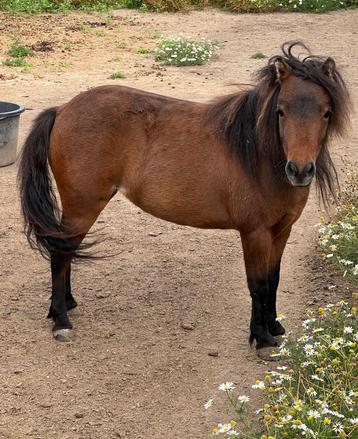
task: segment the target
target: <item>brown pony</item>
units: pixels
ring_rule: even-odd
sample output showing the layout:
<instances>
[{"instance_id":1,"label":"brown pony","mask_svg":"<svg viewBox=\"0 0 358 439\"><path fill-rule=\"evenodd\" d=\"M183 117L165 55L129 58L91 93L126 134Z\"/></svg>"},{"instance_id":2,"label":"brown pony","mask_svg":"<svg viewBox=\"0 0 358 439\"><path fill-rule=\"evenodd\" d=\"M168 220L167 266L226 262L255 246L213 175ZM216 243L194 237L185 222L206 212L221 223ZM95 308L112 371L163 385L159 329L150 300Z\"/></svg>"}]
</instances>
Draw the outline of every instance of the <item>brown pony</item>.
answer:
<instances>
[{"instance_id":1,"label":"brown pony","mask_svg":"<svg viewBox=\"0 0 358 439\"><path fill-rule=\"evenodd\" d=\"M29 242L51 261L52 283L52 298L48 317L54 320L53 334L57 340L68 340L72 327L67 312L77 304L71 292L70 272L72 259L87 257L82 240L114 194L119 191L143 210L155 216L175 223L202 228L235 229L240 232L252 305L250 341L256 340L257 348L276 345L275 336L283 334L284 329L276 319L276 291L279 283L280 261L293 224L300 216L307 200L310 184L315 175L324 201L334 190L336 175L327 147L331 134L342 134L348 115L348 93L333 59L309 56L303 59L293 55L292 50L295 46L308 50L302 43L284 43L281 55L273 57L257 75L257 86L205 104L166 97L121 86L101 86L82 93L64 105L44 111L37 118L24 146L19 170L22 210L25 220L25 229ZM53 173L61 200L62 215L58 207L51 182L49 166Z\"/></svg>"}]
</instances>

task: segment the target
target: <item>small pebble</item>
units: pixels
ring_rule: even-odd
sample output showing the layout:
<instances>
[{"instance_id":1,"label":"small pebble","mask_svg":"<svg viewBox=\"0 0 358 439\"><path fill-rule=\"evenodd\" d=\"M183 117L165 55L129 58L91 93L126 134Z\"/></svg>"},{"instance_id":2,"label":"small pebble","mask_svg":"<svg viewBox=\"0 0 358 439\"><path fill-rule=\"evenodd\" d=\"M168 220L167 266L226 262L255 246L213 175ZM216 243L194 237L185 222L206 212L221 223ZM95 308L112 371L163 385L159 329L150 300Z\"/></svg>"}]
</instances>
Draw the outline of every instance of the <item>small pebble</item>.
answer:
<instances>
[{"instance_id":1,"label":"small pebble","mask_svg":"<svg viewBox=\"0 0 358 439\"><path fill-rule=\"evenodd\" d=\"M193 323L186 322L182 322L181 325L182 328L186 330L193 330L194 328L194 327Z\"/></svg>"},{"instance_id":2,"label":"small pebble","mask_svg":"<svg viewBox=\"0 0 358 439\"><path fill-rule=\"evenodd\" d=\"M219 356L219 352L216 350L212 350L208 352L208 355L213 357L217 357Z\"/></svg>"},{"instance_id":3,"label":"small pebble","mask_svg":"<svg viewBox=\"0 0 358 439\"><path fill-rule=\"evenodd\" d=\"M149 234L147 235L154 237L156 237L162 234L162 232L149 232Z\"/></svg>"},{"instance_id":4,"label":"small pebble","mask_svg":"<svg viewBox=\"0 0 358 439\"><path fill-rule=\"evenodd\" d=\"M96 298L100 299L107 298L110 296L110 293L106 292L99 292L95 293Z\"/></svg>"},{"instance_id":5,"label":"small pebble","mask_svg":"<svg viewBox=\"0 0 358 439\"><path fill-rule=\"evenodd\" d=\"M75 415L75 417L79 419L84 417L84 414L80 412L76 412Z\"/></svg>"},{"instance_id":6,"label":"small pebble","mask_svg":"<svg viewBox=\"0 0 358 439\"><path fill-rule=\"evenodd\" d=\"M45 408L50 408L54 405L53 404L48 402L44 402L40 404L40 407Z\"/></svg>"}]
</instances>

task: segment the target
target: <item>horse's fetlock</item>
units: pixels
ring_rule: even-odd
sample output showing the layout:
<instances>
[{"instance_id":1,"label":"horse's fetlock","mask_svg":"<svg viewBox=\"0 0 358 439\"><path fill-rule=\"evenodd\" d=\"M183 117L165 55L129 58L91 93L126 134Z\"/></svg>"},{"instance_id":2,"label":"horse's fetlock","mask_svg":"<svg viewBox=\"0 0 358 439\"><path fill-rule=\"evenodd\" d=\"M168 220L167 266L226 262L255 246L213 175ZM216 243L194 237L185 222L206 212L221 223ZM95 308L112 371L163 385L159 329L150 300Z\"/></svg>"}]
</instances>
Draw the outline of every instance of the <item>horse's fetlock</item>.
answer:
<instances>
[{"instance_id":1,"label":"horse's fetlock","mask_svg":"<svg viewBox=\"0 0 358 439\"><path fill-rule=\"evenodd\" d=\"M268 323L268 329L271 335L276 336L285 334L285 329L281 324L281 323L277 321L272 321L274 322Z\"/></svg>"}]
</instances>

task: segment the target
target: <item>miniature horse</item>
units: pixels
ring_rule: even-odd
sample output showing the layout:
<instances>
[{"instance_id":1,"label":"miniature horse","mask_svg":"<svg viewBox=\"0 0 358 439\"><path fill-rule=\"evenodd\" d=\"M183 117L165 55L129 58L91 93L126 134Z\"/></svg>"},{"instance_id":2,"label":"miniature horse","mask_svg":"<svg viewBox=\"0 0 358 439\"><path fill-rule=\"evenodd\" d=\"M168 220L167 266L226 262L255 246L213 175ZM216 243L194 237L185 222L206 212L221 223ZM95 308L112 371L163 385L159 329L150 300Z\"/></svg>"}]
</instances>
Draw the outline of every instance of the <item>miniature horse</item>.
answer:
<instances>
[{"instance_id":1,"label":"miniature horse","mask_svg":"<svg viewBox=\"0 0 358 439\"><path fill-rule=\"evenodd\" d=\"M276 291L279 283L280 261L293 224L300 216L308 198L310 184L315 174L320 192L325 200L334 190L336 175L327 147L331 134L342 134L348 115L348 93L333 59L309 56L303 59L293 55L292 50L295 46L309 51L301 42L283 44L282 55L274 57L257 73L257 86L208 103L200 103L176 99L120 86L101 86L83 92L64 105L46 110L37 117L23 149L19 170L22 209L27 237L32 247L36 247L51 261L52 283L52 298L48 317L54 320L53 333L56 339L65 341L69 339L72 327L67 312L77 304L71 292L70 268L73 258L91 257L83 249L82 240L114 194L119 191L141 209L159 218L179 224L202 228L237 229L241 235L248 285L252 299L252 313L250 327L250 341L256 340L256 348L278 345L274 337L284 333L284 328L276 319ZM51 168L60 196L62 208L60 213L52 185L49 168Z\"/></svg>"}]
</instances>

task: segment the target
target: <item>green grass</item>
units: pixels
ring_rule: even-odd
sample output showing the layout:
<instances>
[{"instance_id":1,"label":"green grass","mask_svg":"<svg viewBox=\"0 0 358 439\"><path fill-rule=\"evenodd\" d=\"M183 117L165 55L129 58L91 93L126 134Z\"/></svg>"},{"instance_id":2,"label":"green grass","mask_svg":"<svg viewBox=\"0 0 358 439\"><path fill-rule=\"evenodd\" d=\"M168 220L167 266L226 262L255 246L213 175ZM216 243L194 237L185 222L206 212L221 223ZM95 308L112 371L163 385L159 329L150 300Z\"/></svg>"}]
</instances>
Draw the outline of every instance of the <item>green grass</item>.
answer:
<instances>
[{"instance_id":1,"label":"green grass","mask_svg":"<svg viewBox=\"0 0 358 439\"><path fill-rule=\"evenodd\" d=\"M161 32L159 30L155 30L153 33L153 38L156 39L160 38L161 36Z\"/></svg>"},{"instance_id":2,"label":"green grass","mask_svg":"<svg viewBox=\"0 0 358 439\"><path fill-rule=\"evenodd\" d=\"M11 67L23 67L25 72L27 72L31 66L26 60L27 56L32 56L33 52L32 49L21 44L18 38L13 37L12 40L13 41L8 51L8 53L11 57L2 62L3 65Z\"/></svg>"},{"instance_id":3,"label":"green grass","mask_svg":"<svg viewBox=\"0 0 358 439\"><path fill-rule=\"evenodd\" d=\"M79 29L81 32L88 33L91 31L91 28L89 24L87 23L81 23L81 26L80 24Z\"/></svg>"},{"instance_id":4,"label":"green grass","mask_svg":"<svg viewBox=\"0 0 358 439\"><path fill-rule=\"evenodd\" d=\"M124 49L127 48L127 43L123 42L117 42L115 45L116 48Z\"/></svg>"},{"instance_id":5,"label":"green grass","mask_svg":"<svg viewBox=\"0 0 358 439\"><path fill-rule=\"evenodd\" d=\"M123 0L99 0L101 1L93 0L0 0L0 10L15 13L23 13L32 14L44 12L67 12L74 9L86 10L107 11L113 8L122 7L124 2Z\"/></svg>"},{"instance_id":6,"label":"green grass","mask_svg":"<svg viewBox=\"0 0 358 439\"><path fill-rule=\"evenodd\" d=\"M151 53L151 50L147 48L145 48L141 47L137 49L137 53L142 54L146 54Z\"/></svg>"},{"instance_id":7,"label":"green grass","mask_svg":"<svg viewBox=\"0 0 358 439\"><path fill-rule=\"evenodd\" d=\"M115 80L116 79L122 79L126 78L126 76L123 72L117 71L113 73L109 76L109 79Z\"/></svg>"},{"instance_id":8,"label":"green grass","mask_svg":"<svg viewBox=\"0 0 358 439\"><path fill-rule=\"evenodd\" d=\"M66 69L72 66L73 65L71 61L65 60L63 60L59 62L58 67L62 69Z\"/></svg>"},{"instance_id":9,"label":"green grass","mask_svg":"<svg viewBox=\"0 0 358 439\"><path fill-rule=\"evenodd\" d=\"M31 56L33 53L32 49L23 45L18 41L20 40L15 39L8 52L8 53L11 57L18 58L24 58L28 56Z\"/></svg>"},{"instance_id":10,"label":"green grass","mask_svg":"<svg viewBox=\"0 0 358 439\"><path fill-rule=\"evenodd\" d=\"M259 52L254 52L256 53L252 54L250 58L255 59L261 59L266 58L266 54L265 56L261 51L257 51Z\"/></svg>"},{"instance_id":11,"label":"green grass","mask_svg":"<svg viewBox=\"0 0 358 439\"><path fill-rule=\"evenodd\" d=\"M3 65L11 67L29 67L29 65L25 58L13 58L11 59L7 59L1 63L3 64Z\"/></svg>"}]
</instances>

